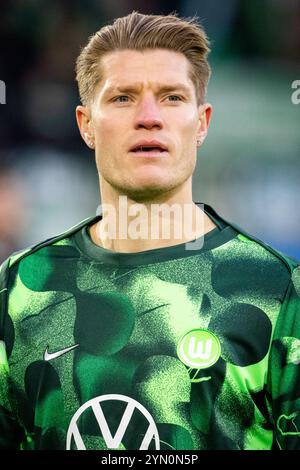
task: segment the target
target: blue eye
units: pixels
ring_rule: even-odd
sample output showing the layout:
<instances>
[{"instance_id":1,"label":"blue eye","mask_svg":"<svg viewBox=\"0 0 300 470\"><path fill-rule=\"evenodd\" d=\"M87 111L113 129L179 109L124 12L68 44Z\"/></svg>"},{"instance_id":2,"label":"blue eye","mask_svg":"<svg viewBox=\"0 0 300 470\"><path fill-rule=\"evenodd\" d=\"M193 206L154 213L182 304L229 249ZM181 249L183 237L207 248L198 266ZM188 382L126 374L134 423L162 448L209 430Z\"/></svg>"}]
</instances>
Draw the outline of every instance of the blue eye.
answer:
<instances>
[{"instance_id":1,"label":"blue eye","mask_svg":"<svg viewBox=\"0 0 300 470\"><path fill-rule=\"evenodd\" d=\"M177 95L169 95L168 98L179 98L177 99L181 100L181 97ZM170 100L173 101L178 101L176 100Z\"/></svg>"},{"instance_id":2,"label":"blue eye","mask_svg":"<svg viewBox=\"0 0 300 470\"><path fill-rule=\"evenodd\" d=\"M116 101L120 99L121 98L127 98L129 97L125 95L121 95L117 97L112 101ZM121 100L123 101L119 101L122 102L127 102L125 101Z\"/></svg>"},{"instance_id":3,"label":"blue eye","mask_svg":"<svg viewBox=\"0 0 300 470\"><path fill-rule=\"evenodd\" d=\"M128 102L129 97L126 95L120 95L113 99L113 102ZM171 100L172 102L181 101L182 101L182 98L180 96L176 95L170 95L166 98L176 98Z\"/></svg>"}]
</instances>

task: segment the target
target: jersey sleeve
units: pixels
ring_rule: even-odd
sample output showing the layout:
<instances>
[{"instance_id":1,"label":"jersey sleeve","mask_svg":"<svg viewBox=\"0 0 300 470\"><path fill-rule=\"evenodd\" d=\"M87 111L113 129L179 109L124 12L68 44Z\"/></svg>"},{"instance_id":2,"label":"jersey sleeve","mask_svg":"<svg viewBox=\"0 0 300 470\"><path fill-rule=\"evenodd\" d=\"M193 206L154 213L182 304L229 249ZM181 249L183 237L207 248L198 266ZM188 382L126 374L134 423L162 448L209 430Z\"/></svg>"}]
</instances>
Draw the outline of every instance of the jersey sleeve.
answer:
<instances>
[{"instance_id":1,"label":"jersey sleeve","mask_svg":"<svg viewBox=\"0 0 300 470\"><path fill-rule=\"evenodd\" d=\"M0 450L9 450L20 449L24 437L24 433L22 427L17 422L14 416L11 405L10 388L9 365L8 359L13 345L13 330L12 323L7 313L7 294L8 290L7 283L9 268L9 259L2 264L0 271Z\"/></svg>"},{"instance_id":2,"label":"jersey sleeve","mask_svg":"<svg viewBox=\"0 0 300 470\"><path fill-rule=\"evenodd\" d=\"M281 449L300 449L300 266L297 266L292 272L290 281L282 303L279 315L275 326L273 338L271 345L269 360L270 359L268 379L269 387L271 412L277 446Z\"/></svg>"}]
</instances>

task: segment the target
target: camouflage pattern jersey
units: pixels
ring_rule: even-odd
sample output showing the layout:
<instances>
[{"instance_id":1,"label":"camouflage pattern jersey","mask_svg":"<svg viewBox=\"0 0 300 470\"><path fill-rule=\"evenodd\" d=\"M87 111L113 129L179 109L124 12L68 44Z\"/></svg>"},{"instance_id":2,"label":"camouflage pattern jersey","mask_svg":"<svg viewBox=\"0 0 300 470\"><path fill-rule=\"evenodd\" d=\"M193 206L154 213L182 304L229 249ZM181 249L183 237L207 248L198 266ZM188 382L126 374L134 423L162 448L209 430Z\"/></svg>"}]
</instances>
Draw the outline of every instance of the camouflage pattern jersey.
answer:
<instances>
[{"instance_id":1,"label":"camouflage pattern jersey","mask_svg":"<svg viewBox=\"0 0 300 470\"><path fill-rule=\"evenodd\" d=\"M204 210L217 226L205 235L203 247L189 250L182 244L135 253L118 253L97 246L90 238L89 227L102 216L89 218L66 232L11 256L2 266L0 277L0 449L110 449L129 450L274 449L300 449L300 267L296 261L274 249L218 215L213 208L205 204Z\"/></svg>"}]
</instances>

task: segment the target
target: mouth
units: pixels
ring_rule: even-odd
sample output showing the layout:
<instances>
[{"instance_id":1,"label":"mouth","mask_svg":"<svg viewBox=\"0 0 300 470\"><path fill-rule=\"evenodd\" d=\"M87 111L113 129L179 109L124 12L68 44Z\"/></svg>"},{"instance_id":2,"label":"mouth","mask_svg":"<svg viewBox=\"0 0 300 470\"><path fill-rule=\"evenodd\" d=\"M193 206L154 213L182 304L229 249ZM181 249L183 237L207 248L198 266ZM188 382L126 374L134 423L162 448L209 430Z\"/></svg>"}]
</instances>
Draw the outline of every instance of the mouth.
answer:
<instances>
[{"instance_id":1,"label":"mouth","mask_svg":"<svg viewBox=\"0 0 300 470\"><path fill-rule=\"evenodd\" d=\"M129 151L136 156L143 157L159 157L164 156L168 153L166 149L162 147L158 146L139 146Z\"/></svg>"}]
</instances>

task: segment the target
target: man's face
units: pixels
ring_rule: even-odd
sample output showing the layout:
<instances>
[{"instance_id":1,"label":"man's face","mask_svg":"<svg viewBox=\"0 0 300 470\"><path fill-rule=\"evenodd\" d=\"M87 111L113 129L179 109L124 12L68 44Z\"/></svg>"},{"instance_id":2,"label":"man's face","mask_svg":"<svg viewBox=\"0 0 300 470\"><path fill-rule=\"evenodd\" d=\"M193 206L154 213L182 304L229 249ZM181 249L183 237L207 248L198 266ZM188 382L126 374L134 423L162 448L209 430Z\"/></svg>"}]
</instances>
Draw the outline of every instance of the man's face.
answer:
<instances>
[{"instance_id":1,"label":"man's face","mask_svg":"<svg viewBox=\"0 0 300 470\"><path fill-rule=\"evenodd\" d=\"M104 79L98 84L90 111L89 133L93 136L95 143L97 168L101 176L101 186L110 186L119 194L123 194L137 201L147 201L163 195L190 182L195 167L197 151L196 142L197 135L206 135L211 109L209 105L197 106L195 87L188 74L189 62L183 54L163 49L155 49L144 52L131 50L115 51L104 56L101 62ZM131 151L142 141L146 141L143 146L150 146L152 141L156 141L167 149L165 150ZM156 147L155 143L151 146Z\"/></svg>"}]
</instances>

